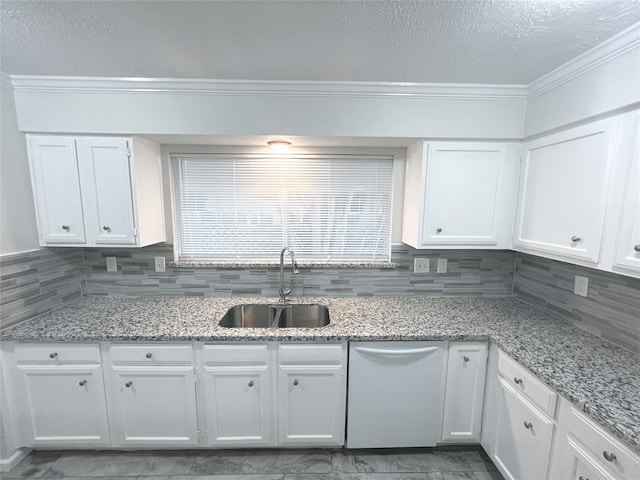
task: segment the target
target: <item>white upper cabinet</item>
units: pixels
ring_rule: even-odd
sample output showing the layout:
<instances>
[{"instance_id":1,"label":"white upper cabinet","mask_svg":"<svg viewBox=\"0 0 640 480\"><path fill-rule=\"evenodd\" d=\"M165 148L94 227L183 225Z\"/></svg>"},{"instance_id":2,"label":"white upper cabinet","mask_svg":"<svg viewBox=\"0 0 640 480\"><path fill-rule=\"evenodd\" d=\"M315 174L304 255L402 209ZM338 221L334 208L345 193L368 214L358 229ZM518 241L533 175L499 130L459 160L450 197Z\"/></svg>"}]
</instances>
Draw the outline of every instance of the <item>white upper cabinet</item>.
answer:
<instances>
[{"instance_id":1,"label":"white upper cabinet","mask_svg":"<svg viewBox=\"0 0 640 480\"><path fill-rule=\"evenodd\" d=\"M549 256L588 265L596 265L599 261L616 151L618 120L614 118L592 123L540 138L525 144L523 151L518 202L514 238L514 246L516 250Z\"/></svg>"},{"instance_id":2,"label":"white upper cabinet","mask_svg":"<svg viewBox=\"0 0 640 480\"><path fill-rule=\"evenodd\" d=\"M127 137L77 137L30 135L28 139L31 169L41 246L143 246L164 241L165 234L159 145L142 139Z\"/></svg>"},{"instance_id":3,"label":"white upper cabinet","mask_svg":"<svg viewBox=\"0 0 640 480\"><path fill-rule=\"evenodd\" d=\"M79 172L85 200L84 209L88 218L96 220L86 225L89 230L87 236L97 244L116 244L135 245L137 235L133 211L128 140L124 138L101 138L81 137L76 140L79 161Z\"/></svg>"},{"instance_id":4,"label":"white upper cabinet","mask_svg":"<svg viewBox=\"0 0 640 480\"><path fill-rule=\"evenodd\" d=\"M75 142L73 138L56 136L30 136L29 141L30 162L41 245L85 244L85 232L79 176Z\"/></svg>"},{"instance_id":5,"label":"white upper cabinet","mask_svg":"<svg viewBox=\"0 0 640 480\"><path fill-rule=\"evenodd\" d=\"M631 152L630 161L627 168L624 172L624 177L627 182L624 192L622 208L622 213L613 263L613 270L622 273L633 273L640 276L640 117L637 113L633 118Z\"/></svg>"},{"instance_id":6,"label":"white upper cabinet","mask_svg":"<svg viewBox=\"0 0 640 480\"><path fill-rule=\"evenodd\" d=\"M442 142L421 142L408 147L405 187L402 242L417 248L509 248L518 163L517 158L519 150L517 145L500 143Z\"/></svg>"}]
</instances>

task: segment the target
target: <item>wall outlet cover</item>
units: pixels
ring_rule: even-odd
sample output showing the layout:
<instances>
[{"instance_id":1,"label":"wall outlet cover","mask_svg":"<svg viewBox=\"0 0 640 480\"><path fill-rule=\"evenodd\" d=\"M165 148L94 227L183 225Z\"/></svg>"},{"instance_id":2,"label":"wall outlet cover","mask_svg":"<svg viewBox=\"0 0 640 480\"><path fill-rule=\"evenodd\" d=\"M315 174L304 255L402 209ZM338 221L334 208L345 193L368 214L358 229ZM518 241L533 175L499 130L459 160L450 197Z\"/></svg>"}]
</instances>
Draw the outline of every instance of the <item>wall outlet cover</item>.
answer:
<instances>
[{"instance_id":1,"label":"wall outlet cover","mask_svg":"<svg viewBox=\"0 0 640 480\"><path fill-rule=\"evenodd\" d=\"M165 257L154 257L154 262L155 272L156 272L160 273L165 272Z\"/></svg>"},{"instance_id":2,"label":"wall outlet cover","mask_svg":"<svg viewBox=\"0 0 640 480\"><path fill-rule=\"evenodd\" d=\"M447 272L447 268L448 260L445 258L439 258L437 262L437 273L445 273Z\"/></svg>"},{"instance_id":3,"label":"wall outlet cover","mask_svg":"<svg viewBox=\"0 0 640 480\"><path fill-rule=\"evenodd\" d=\"M414 273L429 273L430 267L430 259L428 258L420 257L414 259Z\"/></svg>"},{"instance_id":4,"label":"wall outlet cover","mask_svg":"<svg viewBox=\"0 0 640 480\"><path fill-rule=\"evenodd\" d=\"M576 275L574 285L574 294L585 297L588 297L589 278L587 277Z\"/></svg>"},{"instance_id":5,"label":"wall outlet cover","mask_svg":"<svg viewBox=\"0 0 640 480\"><path fill-rule=\"evenodd\" d=\"M106 263L106 268L107 272L117 272L117 266L116 257L105 257Z\"/></svg>"}]
</instances>

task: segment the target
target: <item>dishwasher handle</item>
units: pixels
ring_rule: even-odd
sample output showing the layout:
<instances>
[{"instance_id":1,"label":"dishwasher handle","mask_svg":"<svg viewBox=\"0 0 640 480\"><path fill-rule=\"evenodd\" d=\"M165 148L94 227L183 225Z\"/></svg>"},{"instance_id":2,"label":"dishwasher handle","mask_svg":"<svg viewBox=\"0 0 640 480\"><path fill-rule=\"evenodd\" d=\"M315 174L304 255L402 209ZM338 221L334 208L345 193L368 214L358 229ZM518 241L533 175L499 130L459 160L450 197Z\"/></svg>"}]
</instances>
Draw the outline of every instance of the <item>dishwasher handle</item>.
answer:
<instances>
[{"instance_id":1,"label":"dishwasher handle","mask_svg":"<svg viewBox=\"0 0 640 480\"><path fill-rule=\"evenodd\" d=\"M383 355L396 356L402 356L419 354L426 353L430 353L436 351L441 347L435 346L431 346L429 347L410 349L386 349L382 348L360 347L354 347L354 350L363 353Z\"/></svg>"}]
</instances>

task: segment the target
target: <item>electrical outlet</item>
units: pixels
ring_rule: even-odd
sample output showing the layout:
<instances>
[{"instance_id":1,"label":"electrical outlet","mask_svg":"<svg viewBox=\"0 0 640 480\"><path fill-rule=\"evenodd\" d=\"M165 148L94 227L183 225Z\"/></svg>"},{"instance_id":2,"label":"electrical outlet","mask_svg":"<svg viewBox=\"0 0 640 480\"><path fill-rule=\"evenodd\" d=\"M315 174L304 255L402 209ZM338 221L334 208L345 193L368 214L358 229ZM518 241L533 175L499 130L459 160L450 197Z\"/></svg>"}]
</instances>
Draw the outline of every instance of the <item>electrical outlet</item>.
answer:
<instances>
[{"instance_id":1,"label":"electrical outlet","mask_svg":"<svg viewBox=\"0 0 640 480\"><path fill-rule=\"evenodd\" d=\"M580 276L576 275L575 277L574 290L574 294L585 297L588 297L588 289L589 281L588 277Z\"/></svg>"},{"instance_id":2,"label":"electrical outlet","mask_svg":"<svg viewBox=\"0 0 640 480\"><path fill-rule=\"evenodd\" d=\"M154 257L154 261L155 271L156 272L160 273L165 272L165 257Z\"/></svg>"},{"instance_id":3,"label":"electrical outlet","mask_svg":"<svg viewBox=\"0 0 640 480\"><path fill-rule=\"evenodd\" d=\"M445 258L439 258L437 261L437 273L446 273L447 271L447 266L448 260Z\"/></svg>"},{"instance_id":4,"label":"electrical outlet","mask_svg":"<svg viewBox=\"0 0 640 480\"><path fill-rule=\"evenodd\" d=\"M430 267L430 260L431 259L422 257L423 258L415 258L414 261L414 273L429 273Z\"/></svg>"},{"instance_id":5,"label":"electrical outlet","mask_svg":"<svg viewBox=\"0 0 640 480\"><path fill-rule=\"evenodd\" d=\"M106 263L106 268L107 272L117 272L117 266L116 257L105 257Z\"/></svg>"}]
</instances>

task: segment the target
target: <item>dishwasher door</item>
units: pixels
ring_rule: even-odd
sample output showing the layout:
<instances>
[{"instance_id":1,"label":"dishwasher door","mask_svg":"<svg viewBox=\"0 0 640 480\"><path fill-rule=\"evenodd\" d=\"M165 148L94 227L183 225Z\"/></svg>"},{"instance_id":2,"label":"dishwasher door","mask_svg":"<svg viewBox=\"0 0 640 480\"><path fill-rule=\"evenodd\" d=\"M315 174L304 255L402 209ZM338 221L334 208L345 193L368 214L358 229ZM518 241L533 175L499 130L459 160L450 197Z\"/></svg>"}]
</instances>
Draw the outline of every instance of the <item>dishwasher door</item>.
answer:
<instances>
[{"instance_id":1,"label":"dishwasher door","mask_svg":"<svg viewBox=\"0 0 640 480\"><path fill-rule=\"evenodd\" d=\"M347 439L347 448L429 447L435 445L440 435L443 358L443 342L422 342L406 341L402 342L351 342L349 352Z\"/></svg>"}]
</instances>

